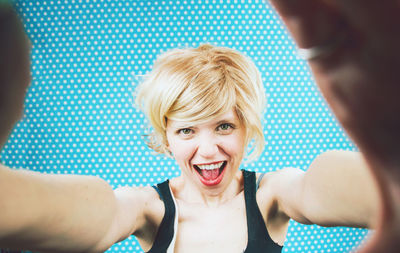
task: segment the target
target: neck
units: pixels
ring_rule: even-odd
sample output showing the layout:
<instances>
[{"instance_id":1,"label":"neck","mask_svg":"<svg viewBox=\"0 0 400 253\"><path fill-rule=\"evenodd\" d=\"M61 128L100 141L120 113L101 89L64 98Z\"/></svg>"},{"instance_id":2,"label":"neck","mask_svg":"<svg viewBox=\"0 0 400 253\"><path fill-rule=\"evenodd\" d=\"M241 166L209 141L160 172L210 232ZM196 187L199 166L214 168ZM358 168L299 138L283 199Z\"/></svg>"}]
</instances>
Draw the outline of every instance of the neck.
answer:
<instances>
[{"instance_id":1,"label":"neck","mask_svg":"<svg viewBox=\"0 0 400 253\"><path fill-rule=\"evenodd\" d=\"M237 171L226 187L217 187L211 188L198 186L198 185L192 182L183 175L175 179L171 180L171 187L174 193L174 196L178 199L190 203L196 203L201 204L205 206L212 207L216 207L222 205L231 200L239 194L243 189L243 179L241 171Z\"/></svg>"}]
</instances>

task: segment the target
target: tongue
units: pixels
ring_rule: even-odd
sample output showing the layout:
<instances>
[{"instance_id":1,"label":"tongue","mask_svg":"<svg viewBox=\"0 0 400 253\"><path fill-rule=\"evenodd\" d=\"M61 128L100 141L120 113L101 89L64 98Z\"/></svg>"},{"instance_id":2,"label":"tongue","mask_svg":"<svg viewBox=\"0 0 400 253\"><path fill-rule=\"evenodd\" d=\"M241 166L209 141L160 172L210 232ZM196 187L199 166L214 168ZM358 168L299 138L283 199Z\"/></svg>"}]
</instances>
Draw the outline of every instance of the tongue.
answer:
<instances>
[{"instance_id":1,"label":"tongue","mask_svg":"<svg viewBox=\"0 0 400 253\"><path fill-rule=\"evenodd\" d=\"M217 169L209 170L203 170L201 171L202 177L206 179L207 180L215 180L219 175L219 168L215 168Z\"/></svg>"}]
</instances>

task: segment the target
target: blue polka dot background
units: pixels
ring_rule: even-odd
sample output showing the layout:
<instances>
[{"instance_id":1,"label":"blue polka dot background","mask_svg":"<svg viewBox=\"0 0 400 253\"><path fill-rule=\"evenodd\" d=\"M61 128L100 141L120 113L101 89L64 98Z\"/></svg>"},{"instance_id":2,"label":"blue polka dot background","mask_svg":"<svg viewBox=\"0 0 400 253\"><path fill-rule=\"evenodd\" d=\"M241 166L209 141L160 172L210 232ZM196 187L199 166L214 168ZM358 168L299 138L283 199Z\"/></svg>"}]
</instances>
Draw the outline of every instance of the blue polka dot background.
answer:
<instances>
[{"instance_id":1,"label":"blue polka dot background","mask_svg":"<svg viewBox=\"0 0 400 253\"><path fill-rule=\"evenodd\" d=\"M158 55L172 48L193 47L206 43L234 48L251 57L261 72L268 99L268 105L265 115L265 131L266 150L256 162L244 164L243 168L260 172L268 172L291 166L306 170L311 161L322 152L334 149L356 150L327 106L314 83L307 64L296 55L296 46L277 15L269 4L261 0L247 1L242 0L228 1L217 0L207 1L194 0L172 1L57 0L27 1L14 1L33 45L31 70L33 79L25 101L25 116L15 128L1 155L2 162L13 168L24 168L45 173L95 175L104 179L115 188L127 185L151 185L181 174L174 160L156 154L145 145L143 136L146 132L147 124L142 113L133 106L133 91L138 83L149 70ZM324 228L317 226L307 226L291 221L283 252L349 252L361 246L368 234L368 230L342 227ZM111 247L107 252L142 252L137 240L133 236Z\"/></svg>"}]
</instances>

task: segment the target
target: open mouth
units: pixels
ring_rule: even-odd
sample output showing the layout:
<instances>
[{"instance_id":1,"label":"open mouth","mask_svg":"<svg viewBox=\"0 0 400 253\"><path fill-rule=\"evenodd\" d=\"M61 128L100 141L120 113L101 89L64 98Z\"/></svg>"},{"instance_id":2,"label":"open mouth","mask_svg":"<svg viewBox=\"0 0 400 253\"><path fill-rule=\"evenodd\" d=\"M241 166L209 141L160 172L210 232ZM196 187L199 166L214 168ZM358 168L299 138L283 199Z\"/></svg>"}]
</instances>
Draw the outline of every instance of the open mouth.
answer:
<instances>
[{"instance_id":1,"label":"open mouth","mask_svg":"<svg viewBox=\"0 0 400 253\"><path fill-rule=\"evenodd\" d=\"M200 177L200 181L204 184L208 186L211 186L219 184L222 180L224 174L224 170L226 166L227 162L224 161L220 162L211 164L193 165L193 166L199 175Z\"/></svg>"}]
</instances>

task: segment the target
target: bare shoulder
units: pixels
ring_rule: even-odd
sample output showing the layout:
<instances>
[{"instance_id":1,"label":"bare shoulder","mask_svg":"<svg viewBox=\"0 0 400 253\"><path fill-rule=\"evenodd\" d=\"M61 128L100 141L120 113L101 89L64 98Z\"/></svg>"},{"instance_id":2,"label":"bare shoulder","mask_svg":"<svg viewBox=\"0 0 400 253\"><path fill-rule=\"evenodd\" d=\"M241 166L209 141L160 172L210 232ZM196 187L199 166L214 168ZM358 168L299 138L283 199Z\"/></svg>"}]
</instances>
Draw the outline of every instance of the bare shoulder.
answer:
<instances>
[{"instance_id":1,"label":"bare shoulder","mask_svg":"<svg viewBox=\"0 0 400 253\"><path fill-rule=\"evenodd\" d=\"M132 232L133 235L144 228L148 222L157 222L157 220L161 220L164 212L164 206L156 190L150 186L138 187L136 186L131 187L122 187L115 190L116 195L126 206L125 210L128 211L136 212L136 221L135 228Z\"/></svg>"},{"instance_id":2,"label":"bare shoulder","mask_svg":"<svg viewBox=\"0 0 400 253\"><path fill-rule=\"evenodd\" d=\"M257 192L257 196L259 195L263 197L270 197L274 198L280 187L278 186L284 184L302 176L305 172L300 169L291 167L287 167L276 171L265 173L257 173L257 182L259 182L259 187Z\"/></svg>"},{"instance_id":3,"label":"bare shoulder","mask_svg":"<svg viewBox=\"0 0 400 253\"><path fill-rule=\"evenodd\" d=\"M287 231L289 224L290 218L283 210L279 201L279 185L283 183L288 180L287 174L288 175L295 177L302 171L295 168L286 168L281 170L267 173L265 175L257 174L257 178L260 180L256 198L257 198L257 203L263 217L269 234L273 241L282 246L286 238Z\"/></svg>"},{"instance_id":4,"label":"bare shoulder","mask_svg":"<svg viewBox=\"0 0 400 253\"><path fill-rule=\"evenodd\" d=\"M270 212L283 212L282 205L281 196L287 191L296 190L299 180L300 182L305 172L300 169L291 167L287 167L279 170L267 173L264 175L259 184L259 188L257 192L257 200L260 206L260 210L263 207ZM273 213L269 213L270 217Z\"/></svg>"},{"instance_id":5,"label":"bare shoulder","mask_svg":"<svg viewBox=\"0 0 400 253\"><path fill-rule=\"evenodd\" d=\"M125 191L124 195L125 194L131 195L135 199L131 199L130 204L134 208L139 211L136 218L134 229L131 230L129 234L135 235L139 242L142 248L146 251L150 249L155 239L156 234L163 218L165 210L164 209L164 205L157 192L154 188L150 186L145 187L125 187L119 190L121 191Z\"/></svg>"},{"instance_id":6,"label":"bare shoulder","mask_svg":"<svg viewBox=\"0 0 400 253\"><path fill-rule=\"evenodd\" d=\"M117 195L132 199L133 200L138 201L143 204L155 203L160 201L160 199L157 192L153 187L149 186L123 186L125 187L120 187L115 190L114 191ZM140 204L136 202L135 204Z\"/></svg>"},{"instance_id":7,"label":"bare shoulder","mask_svg":"<svg viewBox=\"0 0 400 253\"><path fill-rule=\"evenodd\" d=\"M140 187L139 190L143 204L143 211L146 218L148 220L151 222L160 223L164 215L164 206L163 202L160 198L159 194L157 192L154 188L150 186L145 186L147 187Z\"/></svg>"}]
</instances>

